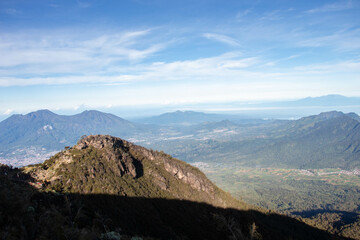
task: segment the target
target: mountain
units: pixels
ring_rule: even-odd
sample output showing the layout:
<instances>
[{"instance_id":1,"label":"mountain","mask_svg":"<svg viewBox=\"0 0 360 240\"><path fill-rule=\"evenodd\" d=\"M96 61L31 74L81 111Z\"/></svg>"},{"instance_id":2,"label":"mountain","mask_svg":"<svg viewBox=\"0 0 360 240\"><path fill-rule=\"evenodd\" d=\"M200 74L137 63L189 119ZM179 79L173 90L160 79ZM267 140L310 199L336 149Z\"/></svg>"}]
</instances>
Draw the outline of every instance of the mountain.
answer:
<instances>
[{"instance_id":1,"label":"mountain","mask_svg":"<svg viewBox=\"0 0 360 240\"><path fill-rule=\"evenodd\" d=\"M360 104L360 97L348 97L337 94L329 94L331 95L327 95L316 97L309 97L297 100L291 101L287 101L271 102L260 104L254 104L254 106L283 107L324 107L347 106L359 106Z\"/></svg>"},{"instance_id":2,"label":"mountain","mask_svg":"<svg viewBox=\"0 0 360 240\"><path fill-rule=\"evenodd\" d=\"M360 166L360 133L360 122L349 116L340 112L328 112L317 115L303 118L288 124L276 133L271 135L273 139L271 143L257 153L257 159L264 163L275 165L280 165L299 168L325 168L329 167L347 169L352 169Z\"/></svg>"},{"instance_id":3,"label":"mountain","mask_svg":"<svg viewBox=\"0 0 360 240\"><path fill-rule=\"evenodd\" d=\"M359 118L355 113L345 114L341 112L332 111L302 118L298 120L277 122L266 127L260 128L256 135L250 135L243 139L241 135L236 135L232 138L223 140L219 139L209 139L202 141L192 139L177 141L162 142L158 144L158 149L162 149L179 158L189 162L194 162L198 161L205 162L230 163L246 166L277 167L286 168L336 168L347 169L360 168L360 122L354 119ZM247 131L243 131L244 136ZM154 144L150 147L156 147Z\"/></svg>"},{"instance_id":4,"label":"mountain","mask_svg":"<svg viewBox=\"0 0 360 240\"><path fill-rule=\"evenodd\" d=\"M58 115L47 110L41 110L24 115L14 115L5 120L0 123L0 142L8 147L21 146L36 145L47 148L63 148L64 145L73 145L79 137L83 135L102 133L106 134L110 133L121 136L126 136L133 131L139 131L139 127L137 125L111 114L94 111L85 111L79 114L71 116Z\"/></svg>"},{"instance_id":5,"label":"mountain","mask_svg":"<svg viewBox=\"0 0 360 240\"><path fill-rule=\"evenodd\" d=\"M346 114L348 116L360 122L360 116L353 112Z\"/></svg>"},{"instance_id":6,"label":"mountain","mask_svg":"<svg viewBox=\"0 0 360 240\"><path fill-rule=\"evenodd\" d=\"M301 106L341 106L356 105L360 105L360 97L346 97L341 95L335 94L330 94L332 95L328 95L317 97L310 97L302 99L295 101L292 102L292 105Z\"/></svg>"},{"instance_id":7,"label":"mountain","mask_svg":"<svg viewBox=\"0 0 360 240\"><path fill-rule=\"evenodd\" d=\"M0 166L0 217L0 235L2 239L207 239L342 239L311 227L298 220L277 214L254 209L225 193L208 180L202 172L195 168L162 152L152 151L115 137L100 135L84 137L73 147L62 151L43 163L18 169L13 169L6 166Z\"/></svg>"},{"instance_id":8,"label":"mountain","mask_svg":"<svg viewBox=\"0 0 360 240\"><path fill-rule=\"evenodd\" d=\"M335 94L329 95L315 97L309 97L296 100L286 101L272 101L257 103L244 103L238 102L230 103L222 108L232 109L233 114L236 112L249 116L252 118L285 119L295 119L324 112L335 110L345 112L353 112L360 113L360 97L348 97Z\"/></svg>"},{"instance_id":9,"label":"mountain","mask_svg":"<svg viewBox=\"0 0 360 240\"><path fill-rule=\"evenodd\" d=\"M144 134L151 131L149 127L145 128L139 124L133 123L111 114L92 110L83 112L72 116L58 115L48 110L41 110L24 115L14 115L5 120L0 123L0 151L11 156L15 150L16 153L23 149L39 149L35 152L44 149L44 151L59 150L66 146L73 145L82 135L99 134L110 134L126 138L135 134ZM20 155L20 159L25 157Z\"/></svg>"},{"instance_id":10,"label":"mountain","mask_svg":"<svg viewBox=\"0 0 360 240\"><path fill-rule=\"evenodd\" d=\"M245 116L239 115L216 114L212 113L207 113L191 111L178 111L174 112L165 113L157 116L133 120L140 123L148 124L161 125L180 125L187 126L205 123L208 122L217 122L225 120L229 120L236 121L243 123L252 122L256 120ZM261 121L260 119L256 121Z\"/></svg>"}]
</instances>

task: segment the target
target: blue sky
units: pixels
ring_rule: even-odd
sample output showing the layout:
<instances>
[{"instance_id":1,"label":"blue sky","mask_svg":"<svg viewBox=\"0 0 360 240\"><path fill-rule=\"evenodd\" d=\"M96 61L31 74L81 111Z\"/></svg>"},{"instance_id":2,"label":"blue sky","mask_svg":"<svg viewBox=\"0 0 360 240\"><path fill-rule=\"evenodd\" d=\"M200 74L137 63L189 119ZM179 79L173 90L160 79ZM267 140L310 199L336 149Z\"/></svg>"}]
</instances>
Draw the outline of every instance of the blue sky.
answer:
<instances>
[{"instance_id":1,"label":"blue sky","mask_svg":"<svg viewBox=\"0 0 360 240\"><path fill-rule=\"evenodd\" d=\"M22 113L45 108L57 111L86 108L101 109L121 107L160 106L175 106L235 102L274 101L332 94L341 94L347 96L360 96L360 0L310 1L256 1L234 1L200 0L196 1L142 0L91 0L86 1L24 0L1 0L0 5L0 115Z\"/></svg>"}]
</instances>

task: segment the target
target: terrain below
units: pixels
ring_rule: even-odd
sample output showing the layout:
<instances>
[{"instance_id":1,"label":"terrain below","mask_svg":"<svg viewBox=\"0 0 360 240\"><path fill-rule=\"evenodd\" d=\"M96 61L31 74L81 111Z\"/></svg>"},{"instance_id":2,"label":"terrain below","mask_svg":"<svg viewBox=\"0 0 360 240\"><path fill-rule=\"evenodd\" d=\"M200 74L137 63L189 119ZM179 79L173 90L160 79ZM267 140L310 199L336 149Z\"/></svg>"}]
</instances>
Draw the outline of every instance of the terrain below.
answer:
<instances>
[{"instance_id":1,"label":"terrain below","mask_svg":"<svg viewBox=\"0 0 360 240\"><path fill-rule=\"evenodd\" d=\"M348 237L359 239L358 233L360 229L360 169L349 170L333 169L307 169L262 168L238 167L233 165L216 163L194 162L193 165L199 168L213 181L220 187L229 192L234 196L248 203L296 217L302 217L304 221L319 228Z\"/></svg>"}]
</instances>

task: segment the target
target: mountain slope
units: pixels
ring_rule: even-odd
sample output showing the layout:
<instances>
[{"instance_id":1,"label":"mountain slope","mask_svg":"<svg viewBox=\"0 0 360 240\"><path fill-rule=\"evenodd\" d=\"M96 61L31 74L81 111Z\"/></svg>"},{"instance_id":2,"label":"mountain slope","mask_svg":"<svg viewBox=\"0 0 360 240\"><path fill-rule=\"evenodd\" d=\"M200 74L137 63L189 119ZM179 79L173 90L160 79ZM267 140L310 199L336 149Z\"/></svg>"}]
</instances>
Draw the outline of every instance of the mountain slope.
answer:
<instances>
[{"instance_id":1,"label":"mountain slope","mask_svg":"<svg viewBox=\"0 0 360 240\"><path fill-rule=\"evenodd\" d=\"M295 106L338 106L355 105L359 105L360 103L360 98L358 97L346 97L341 95L335 94L329 94L331 95L327 95L318 97L310 97L298 100L293 102L294 107Z\"/></svg>"},{"instance_id":2,"label":"mountain slope","mask_svg":"<svg viewBox=\"0 0 360 240\"><path fill-rule=\"evenodd\" d=\"M47 110L41 110L24 115L14 115L5 120L0 123L0 151L11 156L12 152L17 150L33 148L40 149L45 149L46 151L59 150L67 146L75 144L77 140L83 135L96 134L109 134L126 138L135 134L145 134L152 131L150 127L145 128L138 124L133 123L111 114L94 111L85 111L79 114L71 116L58 115ZM26 158L24 155L20 158Z\"/></svg>"},{"instance_id":3,"label":"mountain slope","mask_svg":"<svg viewBox=\"0 0 360 240\"><path fill-rule=\"evenodd\" d=\"M257 106L288 107L324 107L345 106L359 106L360 104L360 97L347 97L342 95L336 94L329 94L331 95L327 95L316 97L309 97L293 101L289 101L275 102L260 104Z\"/></svg>"},{"instance_id":4,"label":"mountain slope","mask_svg":"<svg viewBox=\"0 0 360 240\"><path fill-rule=\"evenodd\" d=\"M103 113L96 111L88 111L72 116L66 116L58 115L47 110L39 110L41 111L34 112L24 115L14 115L0 123L0 130L2 134L0 136L0 142L7 145L7 147L17 146L38 145L47 148L63 147L66 144L74 144L79 137L88 134L105 133L103 134L111 133L115 135L121 135L125 136L134 131L140 131L139 126L116 116L111 114Z\"/></svg>"},{"instance_id":5,"label":"mountain slope","mask_svg":"<svg viewBox=\"0 0 360 240\"><path fill-rule=\"evenodd\" d=\"M187 126L205 123L208 122L217 122L225 120L229 120L236 121L242 123L253 122L255 120L245 116L235 115L218 114L198 112L192 111L178 111L174 112L165 113L160 115L141 119L137 119L136 122L148 124L160 125L175 126L173 125ZM262 120L255 119L260 122Z\"/></svg>"},{"instance_id":6,"label":"mountain slope","mask_svg":"<svg viewBox=\"0 0 360 240\"><path fill-rule=\"evenodd\" d=\"M172 158L168 155L152 151L118 138L102 135L95 136L89 136L80 140L73 148L63 151L38 166L28 168L34 178L47 183L46 189L60 191L76 193L96 194L107 193L135 197L152 197L179 198L180 192L182 198L190 200L207 202L215 205L226 206L234 205L232 197L226 195L216 187L197 169L181 161ZM227 199L231 199L229 203Z\"/></svg>"},{"instance_id":7,"label":"mountain slope","mask_svg":"<svg viewBox=\"0 0 360 240\"><path fill-rule=\"evenodd\" d=\"M146 239L341 239L284 216L251 210L244 204L234 199L211 183L199 170L166 154L145 149L115 137L97 135L84 138L74 147L61 152L42 164L25 167L20 171L0 165L0 204L5 207L0 209L0 237L8 239L30 238L35 239L132 239L137 236Z\"/></svg>"},{"instance_id":8,"label":"mountain slope","mask_svg":"<svg viewBox=\"0 0 360 240\"><path fill-rule=\"evenodd\" d=\"M161 142L158 147L181 159L191 162L195 161L225 163L233 163L238 165L286 168L333 168L352 169L360 166L360 122L355 120L357 115L351 114L350 116L341 112L327 112L322 114L307 117L292 121L286 121L277 125L269 125L269 128L262 128L262 133L257 136L250 136L244 139L240 137L227 140L206 140L204 141L188 140Z\"/></svg>"},{"instance_id":9,"label":"mountain slope","mask_svg":"<svg viewBox=\"0 0 360 240\"><path fill-rule=\"evenodd\" d=\"M288 166L299 168L323 168L330 167L334 168L351 169L360 166L358 159L360 159L360 123L347 115L340 112L328 112L317 115L304 118L288 124L288 126L282 128L277 135L271 135L274 137L267 147L259 151L255 156L262 160L258 162L267 162L267 164Z\"/></svg>"}]
</instances>

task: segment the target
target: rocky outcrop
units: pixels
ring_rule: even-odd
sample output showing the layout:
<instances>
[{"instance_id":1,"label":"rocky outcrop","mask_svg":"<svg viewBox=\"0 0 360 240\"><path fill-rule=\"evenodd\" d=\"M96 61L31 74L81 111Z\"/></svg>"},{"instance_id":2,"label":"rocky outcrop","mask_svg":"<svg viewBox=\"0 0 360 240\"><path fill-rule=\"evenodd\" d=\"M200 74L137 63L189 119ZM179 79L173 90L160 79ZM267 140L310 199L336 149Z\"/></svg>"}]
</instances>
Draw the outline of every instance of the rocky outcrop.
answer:
<instances>
[{"instance_id":1,"label":"rocky outcrop","mask_svg":"<svg viewBox=\"0 0 360 240\"><path fill-rule=\"evenodd\" d=\"M167 171L175 177L180 180L186 184L188 184L194 189L198 191L203 191L213 195L214 189L213 184L204 176L199 176L199 172L197 175L192 169L186 169L186 167L180 165L175 162L168 159L164 159L164 166L166 171Z\"/></svg>"},{"instance_id":2,"label":"rocky outcrop","mask_svg":"<svg viewBox=\"0 0 360 240\"><path fill-rule=\"evenodd\" d=\"M151 151L145 148L138 146L132 144L119 138L106 135L93 135L84 138L79 141L75 148L81 150L89 147L93 147L97 149L108 149L104 155L105 159L108 161L115 161L119 163L118 165L121 176L128 173L135 177L137 176L133 158L121 150L121 154L117 154L119 149L126 150L130 147L136 148L136 151L141 153L146 158L152 161L155 161L155 154ZM188 184L194 189L198 191L203 191L213 195L214 190L213 185L203 174L199 174L199 172L195 172L193 168L183 164L179 164L178 162L160 155L157 155L158 159L162 160L162 163L166 171L186 184ZM164 190L168 189L165 178L157 173L156 172L152 172L155 182Z\"/></svg>"},{"instance_id":3,"label":"rocky outcrop","mask_svg":"<svg viewBox=\"0 0 360 240\"><path fill-rule=\"evenodd\" d=\"M88 136L85 136L73 147L80 150L81 149L85 149L91 146L97 149L110 148L114 149L118 148L122 148L124 147L124 143L125 141L119 138L114 137L107 135L92 135Z\"/></svg>"},{"instance_id":4,"label":"rocky outcrop","mask_svg":"<svg viewBox=\"0 0 360 240\"><path fill-rule=\"evenodd\" d=\"M129 143L119 138L114 137L107 135L91 135L81 139L74 148L79 150L86 149L91 147L99 150L103 150L102 158L109 162L113 162L116 163L116 168L113 169L120 177L126 174L128 174L135 178L139 176L138 172L135 166L137 160L135 159L127 153L127 148L124 144L129 145Z\"/></svg>"},{"instance_id":5,"label":"rocky outcrop","mask_svg":"<svg viewBox=\"0 0 360 240\"><path fill-rule=\"evenodd\" d=\"M107 135L93 135L83 137L75 146L67 148L42 164L28 169L32 176L39 181L43 183L46 190L57 191L63 191L77 193L102 193L136 197L183 199L200 202L205 202L217 206L225 207L238 205L238 202L230 196L219 189L198 169L165 153L147 149L118 138Z\"/></svg>"}]
</instances>

